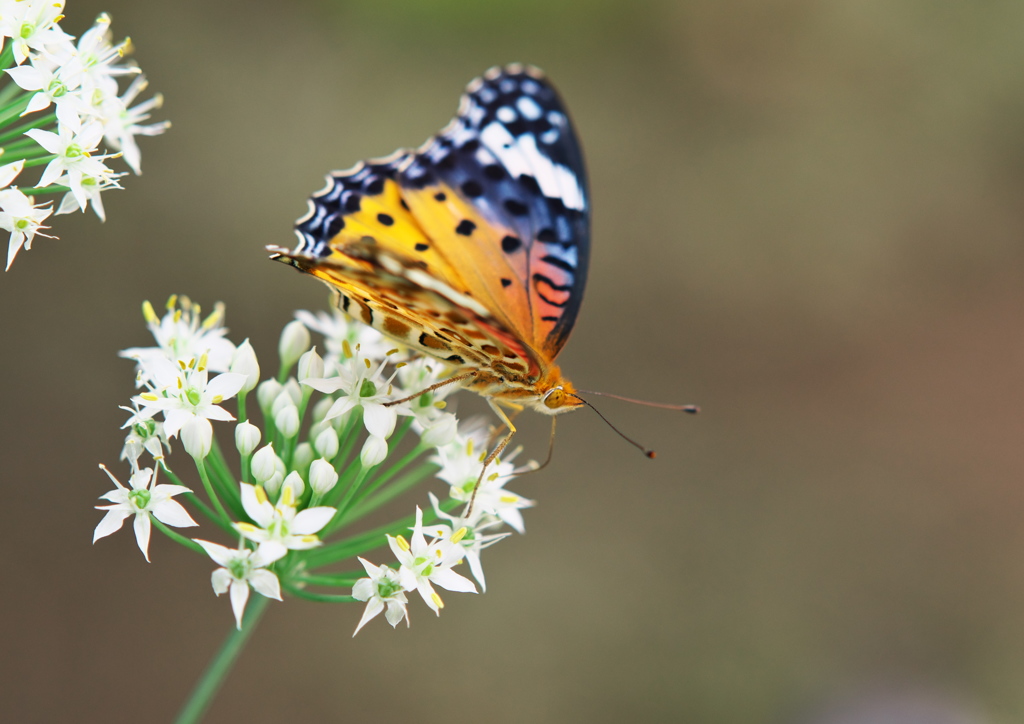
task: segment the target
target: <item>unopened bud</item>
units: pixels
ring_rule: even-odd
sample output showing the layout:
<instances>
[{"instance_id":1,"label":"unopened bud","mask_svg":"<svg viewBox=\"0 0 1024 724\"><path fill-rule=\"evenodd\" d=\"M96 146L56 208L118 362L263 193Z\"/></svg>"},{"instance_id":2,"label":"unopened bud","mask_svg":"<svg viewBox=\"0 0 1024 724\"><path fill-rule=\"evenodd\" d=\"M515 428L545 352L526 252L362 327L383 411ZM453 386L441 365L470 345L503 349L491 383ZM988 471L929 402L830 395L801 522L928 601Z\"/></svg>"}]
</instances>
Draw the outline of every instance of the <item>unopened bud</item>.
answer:
<instances>
[{"instance_id":1,"label":"unopened bud","mask_svg":"<svg viewBox=\"0 0 1024 724\"><path fill-rule=\"evenodd\" d=\"M253 348L247 338L244 342L235 349L231 361L229 371L235 373L241 374L246 377L246 381L240 392L246 393L255 388L259 382L260 368Z\"/></svg>"},{"instance_id":2,"label":"unopened bud","mask_svg":"<svg viewBox=\"0 0 1024 724\"><path fill-rule=\"evenodd\" d=\"M302 355L298 362L297 373L297 377L300 382L307 379L316 378L322 378L324 375L324 361L316 351L315 346Z\"/></svg>"},{"instance_id":3,"label":"unopened bud","mask_svg":"<svg viewBox=\"0 0 1024 724\"><path fill-rule=\"evenodd\" d=\"M331 460L339 453L339 440L337 432L332 427L325 427L314 439L313 445L318 454L327 460Z\"/></svg>"},{"instance_id":4,"label":"unopened bud","mask_svg":"<svg viewBox=\"0 0 1024 724\"><path fill-rule=\"evenodd\" d=\"M261 439L261 432L259 428L246 420L236 426L235 435L236 448L243 457L251 454L259 444Z\"/></svg>"},{"instance_id":5,"label":"unopened bud","mask_svg":"<svg viewBox=\"0 0 1024 724\"><path fill-rule=\"evenodd\" d=\"M279 351L282 367L289 369L310 346L310 334L306 327L299 320L293 320L286 325L282 331L279 343Z\"/></svg>"},{"instance_id":6,"label":"unopened bud","mask_svg":"<svg viewBox=\"0 0 1024 724\"><path fill-rule=\"evenodd\" d=\"M336 470L327 460L320 458L311 463L309 475L309 483L314 492L322 496L332 489L338 482L339 476Z\"/></svg>"}]
</instances>

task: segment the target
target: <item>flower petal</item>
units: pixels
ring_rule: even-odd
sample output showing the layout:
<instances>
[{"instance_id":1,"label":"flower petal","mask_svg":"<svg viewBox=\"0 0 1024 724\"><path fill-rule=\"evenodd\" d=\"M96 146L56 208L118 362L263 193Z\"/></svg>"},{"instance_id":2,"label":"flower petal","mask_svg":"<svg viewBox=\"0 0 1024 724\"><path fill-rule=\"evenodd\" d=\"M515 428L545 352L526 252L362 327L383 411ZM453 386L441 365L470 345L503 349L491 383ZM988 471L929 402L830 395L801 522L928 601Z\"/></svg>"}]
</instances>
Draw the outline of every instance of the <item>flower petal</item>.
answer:
<instances>
[{"instance_id":1,"label":"flower petal","mask_svg":"<svg viewBox=\"0 0 1024 724\"><path fill-rule=\"evenodd\" d=\"M176 527L190 527L199 525L190 516L187 511L181 504L173 500L169 499L156 503L150 507L150 512L161 522L169 526Z\"/></svg>"},{"instance_id":2,"label":"flower petal","mask_svg":"<svg viewBox=\"0 0 1024 724\"><path fill-rule=\"evenodd\" d=\"M263 569L251 571L249 578L249 582L254 589L263 596L277 600L281 600L279 580L277 576L273 572Z\"/></svg>"},{"instance_id":3,"label":"flower petal","mask_svg":"<svg viewBox=\"0 0 1024 724\"><path fill-rule=\"evenodd\" d=\"M148 554L148 547L150 539L151 527L150 515L146 512L140 512L135 515L134 528L136 537L139 548L143 552L147 562L150 560Z\"/></svg>"},{"instance_id":4,"label":"flower petal","mask_svg":"<svg viewBox=\"0 0 1024 724\"><path fill-rule=\"evenodd\" d=\"M291 531L295 534L300 535L308 535L317 533L332 520L337 511L336 508L323 506L303 510L296 515L290 527Z\"/></svg>"},{"instance_id":5,"label":"flower petal","mask_svg":"<svg viewBox=\"0 0 1024 724\"><path fill-rule=\"evenodd\" d=\"M364 625L383 611L385 607L383 601L379 598L371 598L367 604L362 617L353 634L353 638Z\"/></svg>"},{"instance_id":6,"label":"flower petal","mask_svg":"<svg viewBox=\"0 0 1024 724\"><path fill-rule=\"evenodd\" d=\"M110 535L121 528L125 519L132 514L130 511L118 508L109 510L94 530L93 544L99 539Z\"/></svg>"},{"instance_id":7,"label":"flower petal","mask_svg":"<svg viewBox=\"0 0 1024 724\"><path fill-rule=\"evenodd\" d=\"M241 630L244 611L249 595L249 587L247 583L237 580L233 580L230 585L230 596L232 608L236 619L237 630Z\"/></svg>"}]
</instances>

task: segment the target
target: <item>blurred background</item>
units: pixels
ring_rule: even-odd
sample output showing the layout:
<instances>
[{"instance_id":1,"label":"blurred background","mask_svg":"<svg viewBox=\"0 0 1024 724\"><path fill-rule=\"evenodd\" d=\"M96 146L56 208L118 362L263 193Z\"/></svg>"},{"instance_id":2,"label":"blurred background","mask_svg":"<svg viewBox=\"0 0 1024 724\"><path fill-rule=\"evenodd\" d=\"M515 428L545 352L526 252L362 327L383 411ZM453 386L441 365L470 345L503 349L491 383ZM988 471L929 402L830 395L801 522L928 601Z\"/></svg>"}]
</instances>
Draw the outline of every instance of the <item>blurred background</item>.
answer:
<instances>
[{"instance_id":1,"label":"blurred background","mask_svg":"<svg viewBox=\"0 0 1024 724\"><path fill-rule=\"evenodd\" d=\"M180 291L207 307L223 299L232 340L251 338L267 370L274 365L277 333L297 309L326 307L323 286L265 258L264 244L293 244L291 225L327 171L422 142L451 118L464 84L493 64L527 61L547 70L572 111L589 163L594 212L592 265L586 303L560 363L577 386L704 407L696 419L607 400L601 411L660 454L650 463L586 412L562 419L554 464L512 488L539 501L527 517L527 533L487 551L488 594L449 597L439 620L416 602L410 631L376 622L352 640L362 606L274 603L209 714L208 722L330 721L649 722L804 724L988 724L1024 719L1024 107L1024 4L1004 0L982 3L781 0L593 1L354 0L347 2L68 0L62 27L77 36L107 9L117 38L131 35L152 89L166 95L167 136L141 140L143 174L105 196L107 223L82 213L53 220L60 241L39 239L0 280L3 595L0 599L0 721L169 722L231 624L228 602L209 591L210 563L158 537L146 565L127 530L92 547L96 497L110 488L96 463L116 464L134 369L116 351L150 343L138 305ZM535 415L521 427L529 455L543 457L548 423Z\"/></svg>"}]
</instances>

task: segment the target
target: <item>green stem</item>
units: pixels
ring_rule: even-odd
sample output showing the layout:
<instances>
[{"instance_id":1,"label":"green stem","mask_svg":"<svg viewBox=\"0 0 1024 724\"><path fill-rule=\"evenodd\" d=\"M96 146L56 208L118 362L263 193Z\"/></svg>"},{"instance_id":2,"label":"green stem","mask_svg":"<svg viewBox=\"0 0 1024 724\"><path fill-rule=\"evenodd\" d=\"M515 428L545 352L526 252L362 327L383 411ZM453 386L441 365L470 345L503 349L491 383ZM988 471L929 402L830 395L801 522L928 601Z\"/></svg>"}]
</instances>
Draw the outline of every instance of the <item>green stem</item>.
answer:
<instances>
[{"instance_id":1,"label":"green stem","mask_svg":"<svg viewBox=\"0 0 1024 724\"><path fill-rule=\"evenodd\" d=\"M348 603L358 601L352 595L324 594L305 591L296 587L284 584L284 589L290 594L296 597L316 602L335 603Z\"/></svg>"},{"instance_id":2,"label":"green stem","mask_svg":"<svg viewBox=\"0 0 1024 724\"><path fill-rule=\"evenodd\" d=\"M27 106L32 94L24 93L19 97L0 108L0 126L4 125L12 118L21 114Z\"/></svg>"},{"instance_id":3,"label":"green stem","mask_svg":"<svg viewBox=\"0 0 1024 724\"><path fill-rule=\"evenodd\" d=\"M10 139L20 137L28 130L45 126L56 120L56 113L51 113L34 120L16 127L4 133L0 134L0 145ZM0 95L4 92L0 90Z\"/></svg>"},{"instance_id":4,"label":"green stem","mask_svg":"<svg viewBox=\"0 0 1024 724\"><path fill-rule=\"evenodd\" d=\"M423 453L428 447L421 444L417 446L387 470L374 478L371 482L360 494L355 500L355 504L359 504L364 499L376 491L409 464Z\"/></svg>"},{"instance_id":5,"label":"green stem","mask_svg":"<svg viewBox=\"0 0 1024 724\"><path fill-rule=\"evenodd\" d=\"M371 496L361 496L343 518L342 524L347 525L365 516L417 484L437 470L437 466L432 463L425 463L409 473L401 477L392 484L375 495Z\"/></svg>"},{"instance_id":6,"label":"green stem","mask_svg":"<svg viewBox=\"0 0 1024 724\"><path fill-rule=\"evenodd\" d=\"M201 554L206 554L205 550L199 544L188 538L178 533L154 517L150 516L151 520L159 530L176 542Z\"/></svg>"},{"instance_id":7,"label":"green stem","mask_svg":"<svg viewBox=\"0 0 1024 724\"><path fill-rule=\"evenodd\" d=\"M360 578L365 576L365 573L355 572L336 574L304 575L296 576L292 580L310 585L328 586L351 587Z\"/></svg>"},{"instance_id":8,"label":"green stem","mask_svg":"<svg viewBox=\"0 0 1024 724\"><path fill-rule=\"evenodd\" d=\"M51 186L37 188L33 187L26 188L24 187L19 187L19 190L26 195L41 195L53 193L58 193L62 194L70 191L70 187L59 185L49 185Z\"/></svg>"},{"instance_id":9,"label":"green stem","mask_svg":"<svg viewBox=\"0 0 1024 724\"><path fill-rule=\"evenodd\" d=\"M24 164L24 168L28 168L43 165L48 163L57 157L53 154L49 154L42 158L34 159L30 160L26 160Z\"/></svg>"},{"instance_id":10,"label":"green stem","mask_svg":"<svg viewBox=\"0 0 1024 724\"><path fill-rule=\"evenodd\" d=\"M260 595L250 597L242 628L232 630L202 676L176 719L174 724L195 724L201 720L244 646L248 638L256 626L270 599Z\"/></svg>"},{"instance_id":11,"label":"green stem","mask_svg":"<svg viewBox=\"0 0 1024 724\"><path fill-rule=\"evenodd\" d=\"M0 70L5 70L12 67L14 58L13 45L11 42L6 42L4 46L2 53L0 53ZM9 96L14 92L9 90L12 88L19 90L21 89L8 77L7 79L8 85L3 88L0 92L0 103L5 102L9 99L5 97L5 94Z\"/></svg>"},{"instance_id":12,"label":"green stem","mask_svg":"<svg viewBox=\"0 0 1024 724\"><path fill-rule=\"evenodd\" d=\"M201 459L196 459L195 462L208 496L223 521L230 522L231 520L217 495L205 465L205 461Z\"/></svg>"}]
</instances>

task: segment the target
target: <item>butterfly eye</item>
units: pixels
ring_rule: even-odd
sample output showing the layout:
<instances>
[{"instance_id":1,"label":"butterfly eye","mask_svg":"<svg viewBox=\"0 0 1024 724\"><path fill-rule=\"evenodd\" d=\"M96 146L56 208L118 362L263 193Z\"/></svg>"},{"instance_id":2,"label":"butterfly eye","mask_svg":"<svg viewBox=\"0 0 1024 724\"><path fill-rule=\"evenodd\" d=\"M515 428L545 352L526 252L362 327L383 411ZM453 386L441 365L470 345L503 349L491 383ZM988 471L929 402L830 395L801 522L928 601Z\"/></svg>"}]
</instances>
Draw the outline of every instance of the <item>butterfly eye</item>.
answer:
<instances>
[{"instance_id":1,"label":"butterfly eye","mask_svg":"<svg viewBox=\"0 0 1024 724\"><path fill-rule=\"evenodd\" d=\"M544 405L550 409L557 409L566 406L566 394L561 387L556 387L549 391L544 398Z\"/></svg>"}]
</instances>

